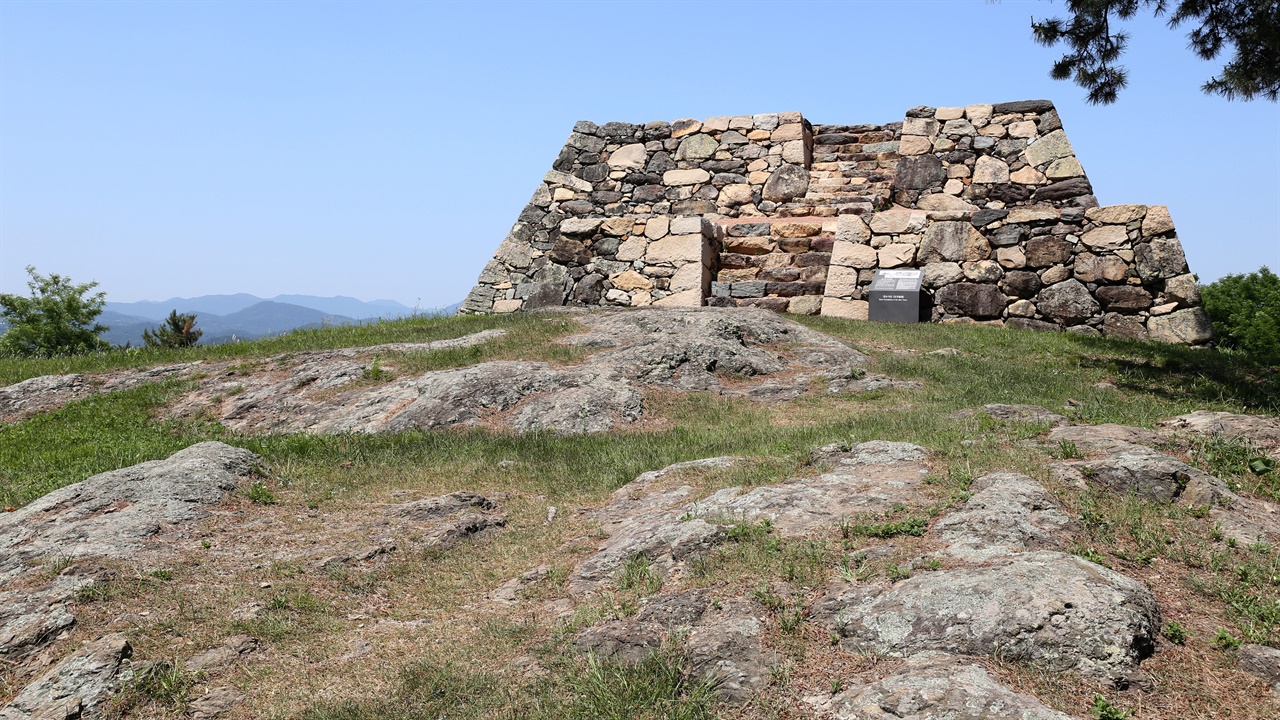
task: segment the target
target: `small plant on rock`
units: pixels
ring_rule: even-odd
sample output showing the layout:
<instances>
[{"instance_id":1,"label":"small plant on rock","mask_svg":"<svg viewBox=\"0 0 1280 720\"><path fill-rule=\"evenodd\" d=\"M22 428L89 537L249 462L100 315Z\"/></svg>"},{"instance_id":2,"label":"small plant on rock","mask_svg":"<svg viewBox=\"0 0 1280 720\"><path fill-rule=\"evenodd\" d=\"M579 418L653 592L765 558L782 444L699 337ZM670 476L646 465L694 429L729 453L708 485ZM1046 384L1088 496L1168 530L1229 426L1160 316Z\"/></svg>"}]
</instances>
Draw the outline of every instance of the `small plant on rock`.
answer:
<instances>
[{"instance_id":1,"label":"small plant on rock","mask_svg":"<svg viewBox=\"0 0 1280 720\"><path fill-rule=\"evenodd\" d=\"M1126 720L1131 717L1131 713L1115 706L1099 693L1095 693L1093 706L1091 709L1092 715L1095 720Z\"/></svg>"},{"instance_id":2,"label":"small plant on rock","mask_svg":"<svg viewBox=\"0 0 1280 720\"><path fill-rule=\"evenodd\" d=\"M1174 620L1165 624L1162 634L1168 640L1172 643L1178 645L1182 645L1186 642L1188 635L1184 627Z\"/></svg>"},{"instance_id":3,"label":"small plant on rock","mask_svg":"<svg viewBox=\"0 0 1280 720\"><path fill-rule=\"evenodd\" d=\"M1220 650L1228 651L1237 649L1241 646L1242 641L1229 633L1225 628L1219 628L1213 642Z\"/></svg>"}]
</instances>

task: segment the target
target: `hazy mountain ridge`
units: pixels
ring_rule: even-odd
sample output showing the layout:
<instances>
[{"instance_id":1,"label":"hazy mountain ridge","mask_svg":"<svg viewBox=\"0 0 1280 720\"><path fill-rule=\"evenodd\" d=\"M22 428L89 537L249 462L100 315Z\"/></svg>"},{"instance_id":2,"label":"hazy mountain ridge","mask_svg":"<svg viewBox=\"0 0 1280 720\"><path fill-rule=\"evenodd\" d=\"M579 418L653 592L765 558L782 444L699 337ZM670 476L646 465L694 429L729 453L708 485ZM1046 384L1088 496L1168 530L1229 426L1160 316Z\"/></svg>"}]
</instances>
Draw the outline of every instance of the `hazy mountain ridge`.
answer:
<instances>
[{"instance_id":1,"label":"hazy mountain ridge","mask_svg":"<svg viewBox=\"0 0 1280 720\"><path fill-rule=\"evenodd\" d=\"M164 301L108 302L97 322L110 328L101 336L114 345L143 345L143 331L156 328L173 311L196 314L196 328L204 331L199 344L214 344L234 340L250 340L303 328L356 323L382 318L389 319L415 314L446 315L455 313L459 304L425 310L416 310L393 300L362 301L348 296L323 297L304 295L279 295L268 300L246 293L170 298ZM7 329L7 325L0 320L0 334Z\"/></svg>"}]
</instances>

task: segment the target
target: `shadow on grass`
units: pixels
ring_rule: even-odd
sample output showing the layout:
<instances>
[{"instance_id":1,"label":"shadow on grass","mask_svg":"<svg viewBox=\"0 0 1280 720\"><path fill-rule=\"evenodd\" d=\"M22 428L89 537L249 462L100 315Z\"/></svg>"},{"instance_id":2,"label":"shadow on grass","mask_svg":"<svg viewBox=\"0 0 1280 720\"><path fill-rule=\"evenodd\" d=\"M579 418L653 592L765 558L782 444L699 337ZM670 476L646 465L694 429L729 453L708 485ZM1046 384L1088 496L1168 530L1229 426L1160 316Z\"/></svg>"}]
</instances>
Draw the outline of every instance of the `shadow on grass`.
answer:
<instances>
[{"instance_id":1,"label":"shadow on grass","mask_svg":"<svg viewBox=\"0 0 1280 720\"><path fill-rule=\"evenodd\" d=\"M1115 375L1119 387L1171 399L1234 405L1251 412L1280 414L1280 367L1240 351L1193 349L1185 346L1138 342L1118 342L1113 339L1082 337L1074 339L1082 350L1080 367L1106 369Z\"/></svg>"}]
</instances>

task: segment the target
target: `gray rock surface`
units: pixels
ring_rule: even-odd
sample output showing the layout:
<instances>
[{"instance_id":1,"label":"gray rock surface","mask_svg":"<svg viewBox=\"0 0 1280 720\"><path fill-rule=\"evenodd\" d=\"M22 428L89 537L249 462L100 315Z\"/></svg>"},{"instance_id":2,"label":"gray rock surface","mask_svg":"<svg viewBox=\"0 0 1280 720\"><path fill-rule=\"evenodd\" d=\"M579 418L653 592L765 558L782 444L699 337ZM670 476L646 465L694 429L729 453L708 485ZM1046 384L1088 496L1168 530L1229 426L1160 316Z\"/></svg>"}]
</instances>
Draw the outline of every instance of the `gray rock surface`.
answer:
<instances>
[{"instance_id":1,"label":"gray rock surface","mask_svg":"<svg viewBox=\"0 0 1280 720\"><path fill-rule=\"evenodd\" d=\"M1274 459L1280 460L1280 418L1271 416L1239 414L1202 410L1168 419L1159 424L1163 429L1173 434L1191 434L1246 442L1258 448Z\"/></svg>"},{"instance_id":2,"label":"gray rock surface","mask_svg":"<svg viewBox=\"0 0 1280 720\"><path fill-rule=\"evenodd\" d=\"M831 714L838 720L1024 720L1072 720L1068 716L1048 708L1033 697L1015 693L996 682L984 669L954 656L935 652L927 652L911 657L901 669L877 681L851 688L833 698L830 703Z\"/></svg>"},{"instance_id":3,"label":"gray rock surface","mask_svg":"<svg viewBox=\"0 0 1280 720\"><path fill-rule=\"evenodd\" d=\"M42 565L51 559L96 556L137 558L166 551L159 541L168 525L188 523L206 516L211 505L220 501L260 459L254 453L217 442L202 442L175 453L170 457L96 475L53 492L13 512L0 515L0 625L0 658L17 659L44 645L75 622L64 603L80 588L94 579L67 571L46 584L23 583L21 589L10 589L16 582L41 571Z\"/></svg>"},{"instance_id":4,"label":"gray rock surface","mask_svg":"<svg viewBox=\"0 0 1280 720\"><path fill-rule=\"evenodd\" d=\"M1275 692L1280 692L1280 649L1256 644L1246 644L1239 647L1238 660L1238 666L1243 670L1257 677L1272 688Z\"/></svg>"},{"instance_id":5,"label":"gray rock surface","mask_svg":"<svg viewBox=\"0 0 1280 720\"><path fill-rule=\"evenodd\" d=\"M1076 670L1089 674L1107 674L1126 671L1152 652L1161 620L1154 596L1140 583L1076 556L1052 551L1019 553L1000 558L998 564L922 573L888 587L856 586L839 599L834 625L847 650L867 650L905 657L927 649L974 655L992 655L1043 663L1055 668Z\"/></svg>"},{"instance_id":6,"label":"gray rock surface","mask_svg":"<svg viewBox=\"0 0 1280 720\"><path fill-rule=\"evenodd\" d=\"M1209 520L1220 528L1225 536L1242 543L1280 542L1280 506L1264 500L1235 493L1220 479L1150 447L1161 441L1161 436L1149 430L1118 425L1060 426L1049 433L1049 443L1071 442L1090 457L1054 463L1050 467L1059 477L1083 487L1090 486L1112 492L1133 493L1146 499L1209 507ZM1167 432L1176 434L1198 426L1211 429L1219 422L1240 423L1239 428L1252 430L1264 441L1269 425L1262 423L1260 432L1248 416L1220 418L1197 415L1184 426L1177 418L1166 422Z\"/></svg>"},{"instance_id":7,"label":"gray rock surface","mask_svg":"<svg viewBox=\"0 0 1280 720\"><path fill-rule=\"evenodd\" d=\"M67 403L96 393L123 390L172 377L190 376L201 363L194 362L139 370L124 370L100 376L76 374L44 376L33 378L0 388L0 422L14 422L56 409Z\"/></svg>"},{"instance_id":8,"label":"gray rock surface","mask_svg":"<svg viewBox=\"0 0 1280 720\"><path fill-rule=\"evenodd\" d=\"M14 699L0 711L0 720L76 720L86 715L117 689L127 673L125 662L131 655L131 646L122 633L105 636L89 643L60 662L18 693Z\"/></svg>"},{"instance_id":9,"label":"gray rock surface","mask_svg":"<svg viewBox=\"0 0 1280 720\"><path fill-rule=\"evenodd\" d=\"M209 506L220 501L227 491L234 489L260 459L252 452L209 440L174 453L171 457L104 473L54 491L13 512L0 515L0 576L1 580L44 558L90 556L127 557L146 549L165 525L196 520L207 515Z\"/></svg>"},{"instance_id":10,"label":"gray rock surface","mask_svg":"<svg viewBox=\"0 0 1280 720\"><path fill-rule=\"evenodd\" d=\"M815 477L799 478L747 490L740 487L726 488L699 500L692 486L654 487L658 480L681 468L723 466L734 461L730 457L684 463L642 476L615 492L609 504L588 516L600 523L605 538L598 544L596 552L578 565L569 576L570 593L580 596L589 595L625 561L641 553L664 572L675 570L689 555L706 550L725 540L725 528L735 522L770 520L774 531L781 536L800 536L825 528L835 528L842 519L861 514L885 513L900 505L920 505L926 497L924 449L905 443L873 442L825 453L823 459L836 462L836 467Z\"/></svg>"},{"instance_id":11,"label":"gray rock surface","mask_svg":"<svg viewBox=\"0 0 1280 720\"><path fill-rule=\"evenodd\" d=\"M869 359L841 342L762 309L645 309L626 312L575 313L587 330L561 341L593 352L583 363L563 368L540 362L500 361L400 378L372 386L361 382L370 366L367 360L341 353L312 353L245 374L214 374L178 405L174 414L183 415L213 411L226 425L240 432L300 432L313 433L386 432L474 425L490 422L523 432L541 430L570 434L600 432L635 421L642 415L642 391L648 386L683 391L726 392L720 381L721 374L749 380L727 392L762 400L793 397L808 389L813 378L826 378L829 392L857 391L855 372Z\"/></svg>"},{"instance_id":12,"label":"gray rock surface","mask_svg":"<svg viewBox=\"0 0 1280 720\"><path fill-rule=\"evenodd\" d=\"M1075 524L1060 508L1044 488L1028 476L1011 472L997 472L978 478L970 488L975 493L960 509L944 516L931 529L932 534L951 543L944 553L970 560L982 560L1005 554L1030 550L1055 549L1061 546L1060 536Z\"/></svg>"}]
</instances>

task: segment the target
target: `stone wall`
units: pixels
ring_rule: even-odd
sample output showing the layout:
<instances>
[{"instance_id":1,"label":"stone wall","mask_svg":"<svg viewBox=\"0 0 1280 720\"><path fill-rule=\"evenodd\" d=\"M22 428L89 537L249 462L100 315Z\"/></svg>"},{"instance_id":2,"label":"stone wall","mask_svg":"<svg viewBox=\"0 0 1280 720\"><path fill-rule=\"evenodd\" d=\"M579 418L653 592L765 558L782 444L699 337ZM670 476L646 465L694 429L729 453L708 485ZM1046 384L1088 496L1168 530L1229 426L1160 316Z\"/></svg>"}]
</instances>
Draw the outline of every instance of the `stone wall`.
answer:
<instances>
[{"instance_id":1,"label":"stone wall","mask_svg":"<svg viewBox=\"0 0 1280 720\"><path fill-rule=\"evenodd\" d=\"M1051 103L1042 100L948 108L913 107L902 122L873 125L812 125L797 112L632 125L580 123L463 305L462 312L506 312L558 305L751 305L782 311L866 319L868 288L876 269L922 268L932 319L1200 344L1211 339L1209 324L1166 207L1138 205L1101 207Z\"/></svg>"}]
</instances>

